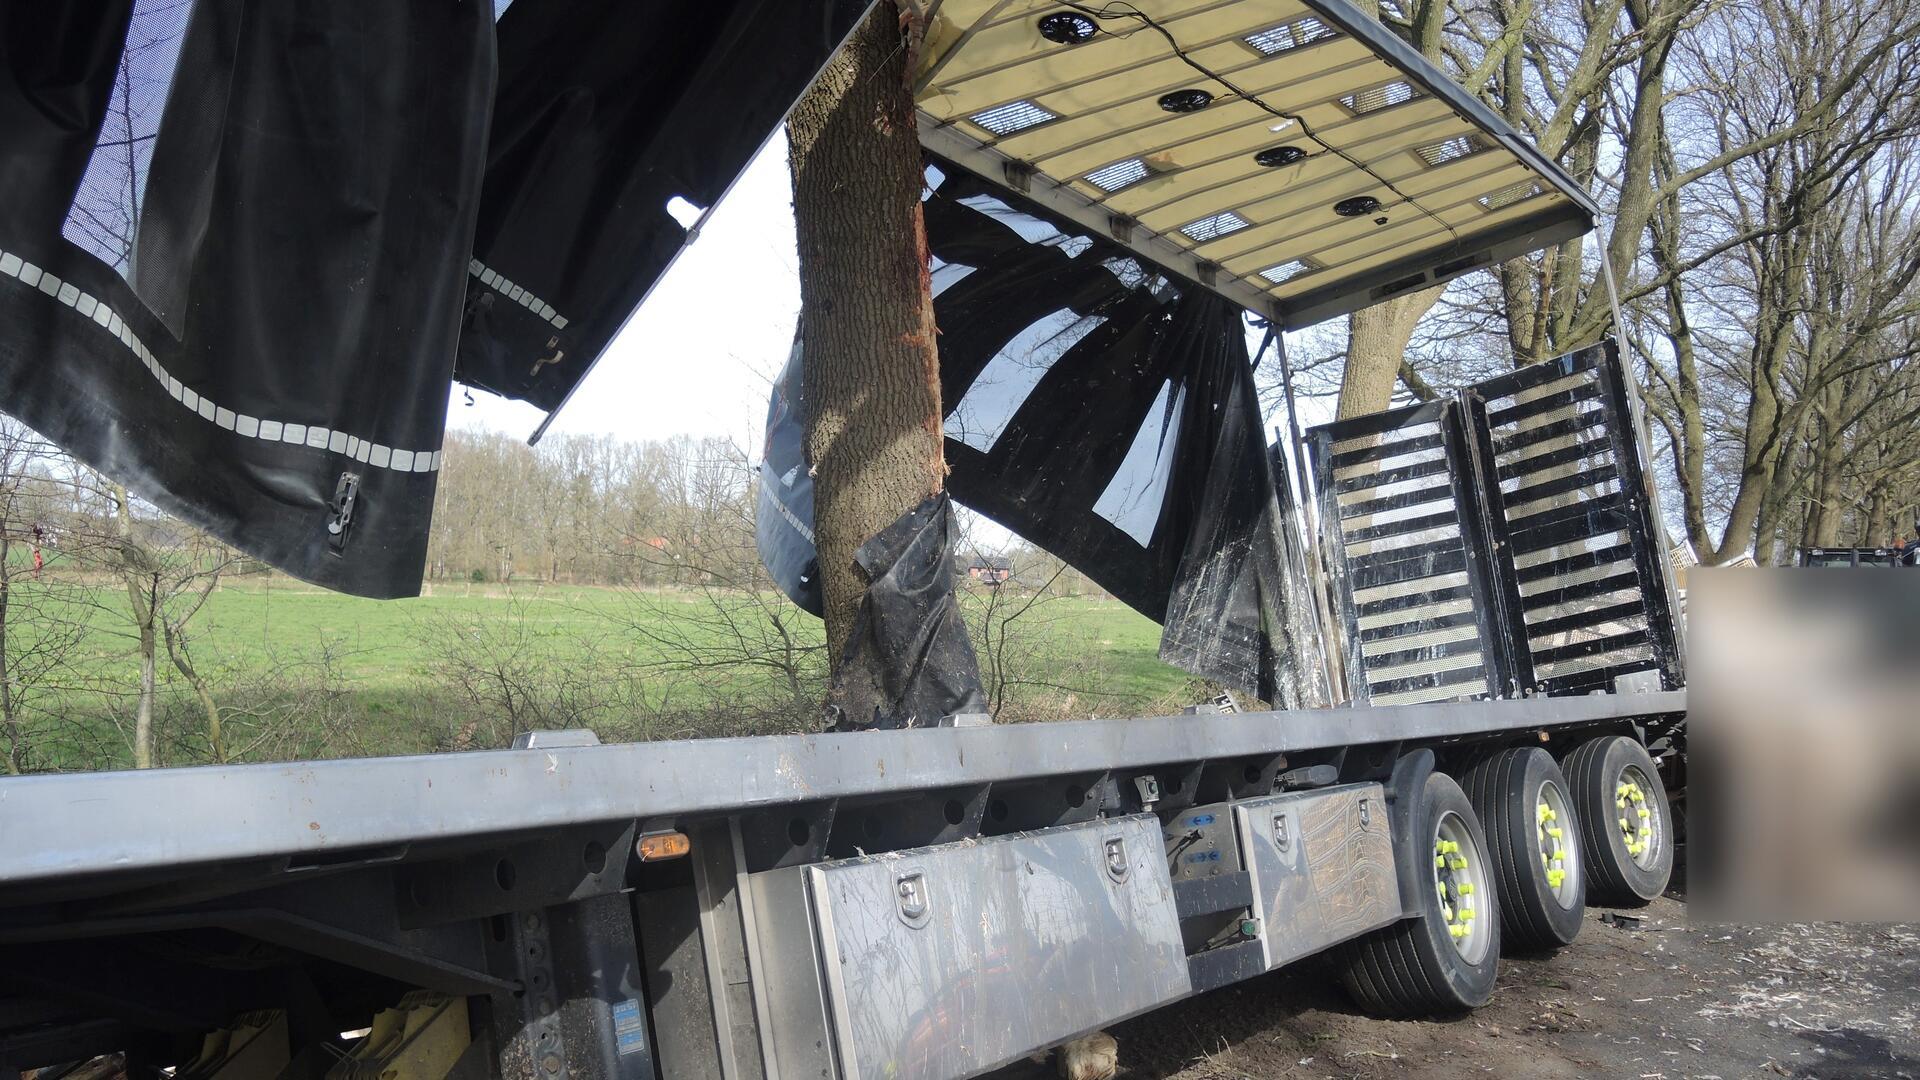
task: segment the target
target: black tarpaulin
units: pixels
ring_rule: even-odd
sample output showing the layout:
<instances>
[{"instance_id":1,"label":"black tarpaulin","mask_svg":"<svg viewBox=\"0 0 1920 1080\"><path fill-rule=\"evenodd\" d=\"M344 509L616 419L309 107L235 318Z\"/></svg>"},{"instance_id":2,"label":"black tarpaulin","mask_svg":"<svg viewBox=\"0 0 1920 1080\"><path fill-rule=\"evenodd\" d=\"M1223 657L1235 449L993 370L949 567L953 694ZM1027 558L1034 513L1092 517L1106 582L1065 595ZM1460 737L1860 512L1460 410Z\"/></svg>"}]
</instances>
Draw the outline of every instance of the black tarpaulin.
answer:
<instances>
[{"instance_id":1,"label":"black tarpaulin","mask_svg":"<svg viewBox=\"0 0 1920 1080\"><path fill-rule=\"evenodd\" d=\"M839 730L888 729L937 726L948 716L986 712L976 656L957 606L952 559L955 527L950 499L945 492L927 499L872 537L855 552L855 564L867 583L846 646L833 674L832 702L875 702L872 715L836 715L834 725Z\"/></svg>"},{"instance_id":2,"label":"black tarpaulin","mask_svg":"<svg viewBox=\"0 0 1920 1080\"><path fill-rule=\"evenodd\" d=\"M771 577L794 603L818 617L825 612L813 528L813 484L811 470L805 458L805 417L801 411L802 369L800 354L802 335L797 327L793 348L771 394L762 459L759 466L756 512L756 548Z\"/></svg>"},{"instance_id":3,"label":"black tarpaulin","mask_svg":"<svg viewBox=\"0 0 1920 1080\"><path fill-rule=\"evenodd\" d=\"M552 410L567 396L689 237L666 210L674 196L705 207L719 199L865 10L864 0L801 4L754 0L665 5L599 0L253 3L242 0L106 0L92 4L7 4L0 15L0 406L140 495L244 551L319 585L372 596L413 595L419 588L449 385L454 377Z\"/></svg>"},{"instance_id":4,"label":"black tarpaulin","mask_svg":"<svg viewBox=\"0 0 1920 1080\"><path fill-rule=\"evenodd\" d=\"M1099 237L1087 235L946 162L929 168L925 207L939 339L950 490L955 498L1074 565L1121 600L1164 625L1161 655L1171 663L1281 705L1322 705L1325 695L1305 585L1286 569L1278 489L1270 469L1239 309ZM806 566L808 518L792 523L797 508L762 498L763 515L777 512L787 524L761 524L785 543L770 565L790 595L802 600L789 568ZM769 447L781 445L780 425L800 422L792 410L770 417Z\"/></svg>"},{"instance_id":5,"label":"black tarpaulin","mask_svg":"<svg viewBox=\"0 0 1920 1080\"><path fill-rule=\"evenodd\" d=\"M500 83L470 274L473 279L459 361L460 380L551 410L560 406L689 238L666 208L676 196L702 208L718 201L869 5L866 0L793 3L786 0L704 0L700 3L650 4L619 0L516 0L499 19Z\"/></svg>"},{"instance_id":6,"label":"black tarpaulin","mask_svg":"<svg viewBox=\"0 0 1920 1080\"><path fill-rule=\"evenodd\" d=\"M261 4L235 0L121 3L7 5L0 17L0 377L0 406L163 508L274 564L326 586L379 596L417 592L483 162L494 69L492 11L475 4L339 0L325 4ZM330 504L346 476L356 496L350 531L329 532Z\"/></svg>"}]
</instances>

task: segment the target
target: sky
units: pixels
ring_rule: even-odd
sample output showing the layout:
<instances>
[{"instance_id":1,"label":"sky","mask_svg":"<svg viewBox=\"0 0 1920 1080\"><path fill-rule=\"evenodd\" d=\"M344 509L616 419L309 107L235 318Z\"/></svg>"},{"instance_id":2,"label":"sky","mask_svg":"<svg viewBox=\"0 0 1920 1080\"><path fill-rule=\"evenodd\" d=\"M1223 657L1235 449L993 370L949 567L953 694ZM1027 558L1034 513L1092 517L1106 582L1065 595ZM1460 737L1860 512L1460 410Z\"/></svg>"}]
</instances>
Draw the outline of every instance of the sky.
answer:
<instances>
[{"instance_id":1,"label":"sky","mask_svg":"<svg viewBox=\"0 0 1920 1080\"><path fill-rule=\"evenodd\" d=\"M609 434L628 440L658 440L677 435L729 437L757 447L772 381L788 357L800 302L785 136L777 132L703 224L558 414L548 433ZM525 439L545 416L538 408L475 390L469 407L465 387L453 388L448 426L497 431Z\"/></svg>"}]
</instances>

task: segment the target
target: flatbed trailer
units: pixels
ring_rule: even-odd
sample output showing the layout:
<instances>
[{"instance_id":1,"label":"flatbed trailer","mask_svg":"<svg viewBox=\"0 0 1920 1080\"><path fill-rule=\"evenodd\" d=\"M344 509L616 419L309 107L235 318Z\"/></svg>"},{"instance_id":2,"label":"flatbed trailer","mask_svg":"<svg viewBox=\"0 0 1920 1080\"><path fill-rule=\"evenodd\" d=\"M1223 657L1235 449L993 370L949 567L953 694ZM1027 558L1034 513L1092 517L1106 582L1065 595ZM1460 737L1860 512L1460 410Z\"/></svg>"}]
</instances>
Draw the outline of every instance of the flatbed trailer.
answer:
<instances>
[{"instance_id":1,"label":"flatbed trailer","mask_svg":"<svg viewBox=\"0 0 1920 1080\"><path fill-rule=\"evenodd\" d=\"M583 733L533 733L512 751L19 778L0 789L0 1064L29 1069L125 1050L131 1075L144 1064L222 1077L324 1073L346 1060L385 1061L400 1074L594 1077L972 1075L1176 999L1250 977L1389 923L1425 918L1430 838L1412 833L1423 770L1463 773L1510 746L1564 750L1609 734L1660 743L1685 717L1683 691L1405 706L1243 713L597 746ZM458 1002L460 1035L410 1059L398 1044L352 1051L340 1034L387 1023L430 1033ZM1305 824L1319 807L1335 810L1331 826L1295 832L1310 874L1279 858L1288 808ZM1199 819L1206 864L1166 857ZM1194 931L1224 917L1233 934Z\"/></svg>"},{"instance_id":2,"label":"flatbed trailer","mask_svg":"<svg viewBox=\"0 0 1920 1080\"><path fill-rule=\"evenodd\" d=\"M1667 789L1685 781L1683 654L1632 374L1611 347L1589 347L1423 404L1311 432L1314 505L1263 439L1239 312L1293 330L1584 235L1599 211L1583 190L1485 106L1348 0L1169 0L1107 7L939 0L912 73L932 242L946 284L1026 267L1101 304L997 323L1022 277L972 303L935 291L936 314L994 324L968 346L949 334L940 363L984 365L1056 316L1212 325L1215 352L1076 354L1089 373L1016 410L1071 418L1042 464L1078 479L1028 523L1083 550L1144 609L1172 609L1162 647L1278 691L1268 700L1355 705L1002 726L964 715L925 729L599 746L590 732L532 732L500 752L0 778L0 1078L180 1080L772 1080L973 1076L1174 1001L1323 954L1362 1008L1391 1016L1472 1009L1491 995L1502 942L1546 949L1573 939L1588 897L1644 901L1664 889L1680 836ZM437 450L440 431L417 416L369 437L374 398L430 399L448 375L557 409L691 236L658 212L671 194L715 203L869 5L716 3L582 22L565 3L473 5L338 5L340 40L394 48L320 100L289 92L276 51L310 44L331 13L183 26L192 57L157 139L176 156L143 220L169 237L205 237L203 212L293 261L360 266L367 229L396 222L433 266L396 266L379 298L428 328L391 356L381 320L332 319L318 302L361 303L354 287L253 289L270 275L182 277L209 317L181 328L95 253L61 239L67 192L0 211L0 308L35 333L7 407L167 509L326 586L386 597L416 589ZM305 155L248 111L198 107L226 93L265 109L376 118L358 134L428 176L468 183L468 216L371 213ZM7 112L34 173L87 162L93 126L36 107ZM105 108L125 26L104 17L61 25L59 41ZM215 166L300 189L262 229L247 201L215 205L196 186ZM995 436L976 431L949 482L1005 512ZM1207 503L1139 522L1103 503L1172 484ZM1176 444L1191 472L1128 478L1134 445ZM278 348L210 349L195 333L236 328ZM1088 408L1105 408L1110 461L1091 469ZM487 89L498 136L540 151L487 156ZM238 48L271 61L216 68Z\"/></svg>"}]
</instances>

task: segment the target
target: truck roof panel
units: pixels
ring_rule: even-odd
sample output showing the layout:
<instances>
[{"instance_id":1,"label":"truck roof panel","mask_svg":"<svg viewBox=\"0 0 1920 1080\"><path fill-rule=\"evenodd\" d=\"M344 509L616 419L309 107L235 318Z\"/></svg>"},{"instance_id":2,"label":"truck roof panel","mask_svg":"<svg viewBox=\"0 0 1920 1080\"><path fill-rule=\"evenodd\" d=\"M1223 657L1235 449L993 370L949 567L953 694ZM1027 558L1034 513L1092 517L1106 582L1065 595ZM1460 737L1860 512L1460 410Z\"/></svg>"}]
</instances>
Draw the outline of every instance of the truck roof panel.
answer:
<instances>
[{"instance_id":1,"label":"truck roof panel","mask_svg":"<svg viewBox=\"0 0 1920 1080\"><path fill-rule=\"evenodd\" d=\"M1048 0L947 0L934 8L916 82L923 145L1128 245L1138 253L1290 328L1304 326L1583 234L1592 228L1596 208L1577 184L1478 100L1379 22L1344 0L1288 0L1279 4L1168 0L1096 7Z\"/></svg>"}]
</instances>

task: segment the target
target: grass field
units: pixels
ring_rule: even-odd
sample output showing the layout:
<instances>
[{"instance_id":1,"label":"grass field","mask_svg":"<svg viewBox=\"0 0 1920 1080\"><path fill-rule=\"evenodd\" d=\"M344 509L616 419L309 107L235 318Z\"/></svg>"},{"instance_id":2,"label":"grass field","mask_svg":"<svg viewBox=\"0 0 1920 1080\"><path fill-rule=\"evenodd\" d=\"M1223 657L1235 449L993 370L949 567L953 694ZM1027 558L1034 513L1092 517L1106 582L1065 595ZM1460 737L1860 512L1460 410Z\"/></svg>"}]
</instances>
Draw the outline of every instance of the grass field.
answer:
<instances>
[{"instance_id":1,"label":"grass field","mask_svg":"<svg viewBox=\"0 0 1920 1080\"><path fill-rule=\"evenodd\" d=\"M697 671L674 663L673 639L724 646L708 621L714 607L701 593L544 585L436 584L416 600L373 601L330 593L278 576L242 578L217 590L191 624L190 652L223 711L237 755L253 759L407 752L497 744L519 727L589 725L611 738L690 736L798 728L820 689L804 684L798 705L785 678L750 662ZM1025 618L1002 651L1015 684L1006 691L1003 720L1120 714L1176 707L1192 696L1188 676L1157 660L1159 626L1113 600L1065 597L1046 600ZM104 583L68 615L90 627L73 667L85 675L37 696L36 768L99 768L127 764L126 734L139 667L122 592ZM180 765L204 759L203 712L162 654L162 759ZM778 605L804 644L819 646L819 622ZM985 594L968 594L962 603L977 620Z\"/></svg>"}]
</instances>

